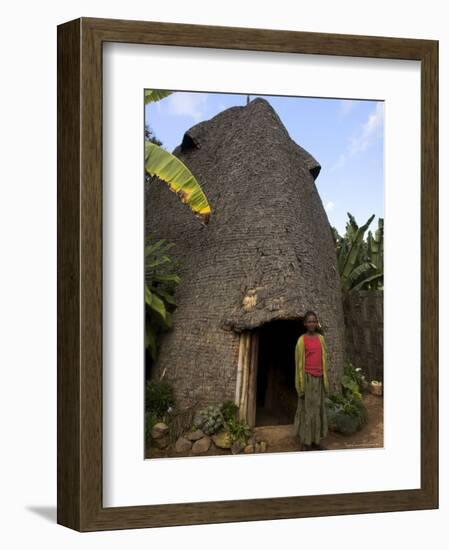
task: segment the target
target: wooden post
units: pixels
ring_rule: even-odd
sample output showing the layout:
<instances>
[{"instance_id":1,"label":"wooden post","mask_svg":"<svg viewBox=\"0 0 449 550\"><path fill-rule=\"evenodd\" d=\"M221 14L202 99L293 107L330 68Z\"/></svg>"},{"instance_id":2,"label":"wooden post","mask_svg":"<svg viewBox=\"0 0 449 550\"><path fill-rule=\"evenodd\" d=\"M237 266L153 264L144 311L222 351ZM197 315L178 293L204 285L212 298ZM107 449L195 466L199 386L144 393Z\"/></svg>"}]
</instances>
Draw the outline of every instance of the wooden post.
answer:
<instances>
[{"instance_id":1,"label":"wooden post","mask_svg":"<svg viewBox=\"0 0 449 550\"><path fill-rule=\"evenodd\" d=\"M257 390L257 375L258 359L259 337L258 331L254 330L251 334L251 352L249 364L249 382L247 404L248 402L247 411L247 422L252 429L255 425L256 418Z\"/></svg>"},{"instance_id":2,"label":"wooden post","mask_svg":"<svg viewBox=\"0 0 449 550\"><path fill-rule=\"evenodd\" d=\"M246 420L246 398L248 383L248 353L250 346L250 336L249 332L242 333L242 338L244 338L243 348L242 367L242 379L240 399L239 408L239 416L240 420Z\"/></svg>"},{"instance_id":3,"label":"wooden post","mask_svg":"<svg viewBox=\"0 0 449 550\"><path fill-rule=\"evenodd\" d=\"M242 379L242 375L243 361L244 351L245 333L240 333L239 340L239 350L237 370L236 384L235 403L238 407L240 405L241 393Z\"/></svg>"}]
</instances>

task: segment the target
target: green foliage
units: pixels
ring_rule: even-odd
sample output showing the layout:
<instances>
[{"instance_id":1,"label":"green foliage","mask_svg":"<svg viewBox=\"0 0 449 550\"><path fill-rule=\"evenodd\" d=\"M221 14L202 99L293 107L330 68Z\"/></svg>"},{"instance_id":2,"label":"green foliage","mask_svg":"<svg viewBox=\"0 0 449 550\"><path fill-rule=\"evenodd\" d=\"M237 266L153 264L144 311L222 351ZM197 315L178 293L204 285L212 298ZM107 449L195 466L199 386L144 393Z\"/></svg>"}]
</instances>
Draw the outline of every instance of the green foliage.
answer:
<instances>
[{"instance_id":1,"label":"green foliage","mask_svg":"<svg viewBox=\"0 0 449 550\"><path fill-rule=\"evenodd\" d=\"M145 393L145 407L147 412L155 415L159 419L164 419L169 409L174 406L174 394L172 386L168 382L161 380L151 380L146 382Z\"/></svg>"},{"instance_id":2,"label":"green foliage","mask_svg":"<svg viewBox=\"0 0 449 550\"><path fill-rule=\"evenodd\" d=\"M206 197L198 181L185 164L178 158L161 147L146 139L145 144L145 169L151 178L155 176L166 183L173 192L175 192L180 199L184 204L188 205L192 212L200 219L202 223L207 224L211 213L211 209Z\"/></svg>"},{"instance_id":3,"label":"green foliage","mask_svg":"<svg viewBox=\"0 0 449 550\"><path fill-rule=\"evenodd\" d=\"M145 104L146 104L159 101L172 94L174 92L170 91L160 90L145 89L144 96L144 100Z\"/></svg>"},{"instance_id":4,"label":"green foliage","mask_svg":"<svg viewBox=\"0 0 449 550\"><path fill-rule=\"evenodd\" d=\"M330 429L346 434L349 434L359 430L367 421L367 410L362 400L362 392L366 391L368 387L368 383L364 374L361 368L355 368L350 361L346 363L341 381L342 393L334 393L324 399L325 401Z\"/></svg>"},{"instance_id":5,"label":"green foliage","mask_svg":"<svg viewBox=\"0 0 449 550\"><path fill-rule=\"evenodd\" d=\"M251 434L251 430L248 424L233 417L231 417L226 421L225 426L226 430L230 433L231 442L233 443L238 440L245 446L247 441Z\"/></svg>"},{"instance_id":6,"label":"green foliage","mask_svg":"<svg viewBox=\"0 0 449 550\"><path fill-rule=\"evenodd\" d=\"M367 410L362 400L349 393L343 394L334 393L325 398L326 409L330 429L346 434L349 434L359 430L367 421Z\"/></svg>"},{"instance_id":7,"label":"green foliage","mask_svg":"<svg viewBox=\"0 0 449 550\"><path fill-rule=\"evenodd\" d=\"M344 393L349 393L361 400L362 397L362 392L368 390L368 381L363 373L361 368L355 368L349 361L344 368L344 371L342 376L341 383Z\"/></svg>"},{"instance_id":8,"label":"green foliage","mask_svg":"<svg viewBox=\"0 0 449 550\"><path fill-rule=\"evenodd\" d=\"M161 146L164 144L155 136L154 132L149 125L145 125L144 136L145 140L153 143L156 145Z\"/></svg>"},{"instance_id":9,"label":"green foliage","mask_svg":"<svg viewBox=\"0 0 449 550\"><path fill-rule=\"evenodd\" d=\"M157 415L152 411L147 411L145 414L145 441L149 444L151 440L151 434L154 426L158 421Z\"/></svg>"},{"instance_id":10,"label":"green foliage","mask_svg":"<svg viewBox=\"0 0 449 550\"><path fill-rule=\"evenodd\" d=\"M195 415L194 420L193 427L196 429L201 429L206 435L211 435L219 431L224 425L224 419L221 406L220 404L216 405L211 405L201 410Z\"/></svg>"},{"instance_id":11,"label":"green foliage","mask_svg":"<svg viewBox=\"0 0 449 550\"><path fill-rule=\"evenodd\" d=\"M333 226L331 230L336 248L338 269L340 276L342 288L346 290L369 289L383 289L383 218L378 218L378 228L373 236L369 230L366 242L364 238L365 233L374 217L374 213L363 226L359 227L354 217L348 212L349 221L346 225L346 231L344 236L340 236L337 230Z\"/></svg>"},{"instance_id":12,"label":"green foliage","mask_svg":"<svg viewBox=\"0 0 449 550\"><path fill-rule=\"evenodd\" d=\"M146 311L145 334L145 347L149 348L153 361L157 356L159 345L158 338L161 333L172 328L172 314L177 306L175 298L176 289L181 280L178 274L180 267L179 262L169 255L168 251L175 245L165 239L156 240L151 234L146 237L145 256L145 295Z\"/></svg>"},{"instance_id":13,"label":"green foliage","mask_svg":"<svg viewBox=\"0 0 449 550\"><path fill-rule=\"evenodd\" d=\"M227 400L229 401L224 402L221 408L221 409L225 423L226 422L236 418L239 408L233 401Z\"/></svg>"},{"instance_id":14,"label":"green foliage","mask_svg":"<svg viewBox=\"0 0 449 550\"><path fill-rule=\"evenodd\" d=\"M214 405L210 405L196 413L193 424L193 429L201 429L205 434L210 435L214 434L222 430L229 432L230 438L232 443L238 440L245 445L251 434L251 429L248 424L238 419L237 415L239 408L234 402L230 401Z\"/></svg>"}]
</instances>

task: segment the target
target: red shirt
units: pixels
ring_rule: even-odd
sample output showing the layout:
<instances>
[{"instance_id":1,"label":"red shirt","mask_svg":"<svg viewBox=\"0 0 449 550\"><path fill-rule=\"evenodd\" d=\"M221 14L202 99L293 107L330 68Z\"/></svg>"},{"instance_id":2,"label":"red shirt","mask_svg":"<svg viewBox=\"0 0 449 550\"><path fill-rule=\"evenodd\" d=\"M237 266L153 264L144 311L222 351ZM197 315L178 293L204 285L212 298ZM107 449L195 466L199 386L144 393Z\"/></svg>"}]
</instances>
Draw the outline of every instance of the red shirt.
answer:
<instances>
[{"instance_id":1,"label":"red shirt","mask_svg":"<svg viewBox=\"0 0 449 550\"><path fill-rule=\"evenodd\" d=\"M315 376L322 376L322 361L321 344L319 336L311 337L306 334L304 335L305 353L305 364L304 368L305 372Z\"/></svg>"}]
</instances>

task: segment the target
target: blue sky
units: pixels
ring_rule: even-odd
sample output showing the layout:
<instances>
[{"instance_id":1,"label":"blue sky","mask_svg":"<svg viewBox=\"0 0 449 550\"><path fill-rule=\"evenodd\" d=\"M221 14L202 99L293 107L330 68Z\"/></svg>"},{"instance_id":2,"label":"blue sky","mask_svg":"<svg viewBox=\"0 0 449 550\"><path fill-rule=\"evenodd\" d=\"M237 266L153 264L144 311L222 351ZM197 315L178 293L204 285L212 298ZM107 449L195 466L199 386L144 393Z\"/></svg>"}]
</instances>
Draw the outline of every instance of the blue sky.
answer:
<instances>
[{"instance_id":1,"label":"blue sky","mask_svg":"<svg viewBox=\"0 0 449 550\"><path fill-rule=\"evenodd\" d=\"M346 99L308 98L277 96L250 96L250 99L264 97L272 106L278 114L293 140L312 154L321 165L321 172L315 182L330 223L343 235L348 218L347 211L355 216L357 223L362 226L373 213L374 217L369 228L374 232L377 228L378 218L384 216L384 117L383 102ZM191 92L177 92L158 102L145 105L145 121L170 153L181 142L184 132L198 122L209 119L230 106L246 104L247 95Z\"/></svg>"}]
</instances>

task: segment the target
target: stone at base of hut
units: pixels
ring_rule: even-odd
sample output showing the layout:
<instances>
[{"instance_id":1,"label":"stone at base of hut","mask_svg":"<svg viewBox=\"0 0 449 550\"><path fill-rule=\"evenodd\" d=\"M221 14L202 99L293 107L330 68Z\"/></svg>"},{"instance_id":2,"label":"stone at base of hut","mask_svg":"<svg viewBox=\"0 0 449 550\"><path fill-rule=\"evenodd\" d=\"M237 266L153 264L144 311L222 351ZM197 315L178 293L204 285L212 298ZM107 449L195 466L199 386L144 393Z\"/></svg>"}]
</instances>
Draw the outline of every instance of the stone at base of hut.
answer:
<instances>
[{"instance_id":1,"label":"stone at base of hut","mask_svg":"<svg viewBox=\"0 0 449 550\"><path fill-rule=\"evenodd\" d=\"M163 422L157 422L153 427L151 435L154 440L161 438L167 435L169 431L168 425Z\"/></svg>"},{"instance_id":2,"label":"stone at base of hut","mask_svg":"<svg viewBox=\"0 0 449 550\"><path fill-rule=\"evenodd\" d=\"M175 451L179 453L181 452L185 452L191 449L192 445L192 442L185 438L186 437L180 436L176 442L175 447Z\"/></svg>"},{"instance_id":3,"label":"stone at base of hut","mask_svg":"<svg viewBox=\"0 0 449 550\"><path fill-rule=\"evenodd\" d=\"M211 443L211 439L207 436L205 436L200 439L196 440L193 444L192 449L192 453L195 454L200 454L208 451L210 447Z\"/></svg>"},{"instance_id":4,"label":"stone at base of hut","mask_svg":"<svg viewBox=\"0 0 449 550\"><path fill-rule=\"evenodd\" d=\"M237 440L232 444L231 449L232 454L237 454L241 452L244 449L245 445L238 440Z\"/></svg>"},{"instance_id":5,"label":"stone at base of hut","mask_svg":"<svg viewBox=\"0 0 449 550\"><path fill-rule=\"evenodd\" d=\"M252 443L248 443L243 449L243 452L247 454L252 453L262 453L266 452L267 448L267 442L265 441L257 441L253 440L251 441L256 441Z\"/></svg>"},{"instance_id":6,"label":"stone at base of hut","mask_svg":"<svg viewBox=\"0 0 449 550\"><path fill-rule=\"evenodd\" d=\"M168 446L170 441L169 439L169 435L168 434L161 437L159 437L153 440L153 444L156 448L160 449L164 449Z\"/></svg>"},{"instance_id":7,"label":"stone at base of hut","mask_svg":"<svg viewBox=\"0 0 449 550\"><path fill-rule=\"evenodd\" d=\"M229 432L223 431L212 436L212 439L215 445L220 448L226 449L230 449L232 444Z\"/></svg>"},{"instance_id":8,"label":"stone at base of hut","mask_svg":"<svg viewBox=\"0 0 449 550\"><path fill-rule=\"evenodd\" d=\"M195 441L199 440L204 437L205 437L205 435L201 429L196 430L192 431L191 431L185 434L184 435L185 438L191 441Z\"/></svg>"},{"instance_id":9,"label":"stone at base of hut","mask_svg":"<svg viewBox=\"0 0 449 550\"><path fill-rule=\"evenodd\" d=\"M257 453L262 453L266 452L267 446L267 445L266 441L259 441L261 442L256 442L254 446L254 452Z\"/></svg>"}]
</instances>

